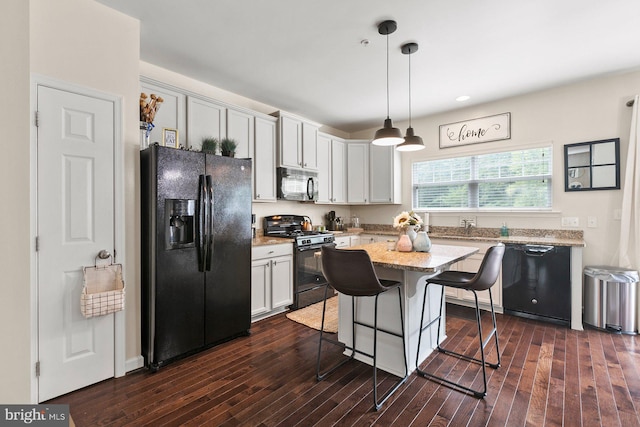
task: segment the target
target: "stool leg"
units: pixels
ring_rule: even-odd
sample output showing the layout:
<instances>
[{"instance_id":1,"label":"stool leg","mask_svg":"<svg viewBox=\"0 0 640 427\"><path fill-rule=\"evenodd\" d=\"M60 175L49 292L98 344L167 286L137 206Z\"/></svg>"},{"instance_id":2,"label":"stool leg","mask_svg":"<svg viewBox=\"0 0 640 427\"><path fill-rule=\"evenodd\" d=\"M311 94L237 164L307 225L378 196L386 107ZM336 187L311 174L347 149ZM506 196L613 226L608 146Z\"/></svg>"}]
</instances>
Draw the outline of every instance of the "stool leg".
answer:
<instances>
[{"instance_id":1,"label":"stool leg","mask_svg":"<svg viewBox=\"0 0 640 427\"><path fill-rule=\"evenodd\" d=\"M437 327L436 348L441 352L440 342L439 340L440 334L442 311L444 300L444 287L442 287L442 291L440 300L440 304L439 313L437 317L429 322L425 327L424 325L424 321L427 297L429 285L431 283L427 282L423 298L420 326L418 340L416 360L416 368L419 373L421 372L419 368L420 361L419 358L420 353L421 343L422 334L424 330L430 327L437 321L438 323Z\"/></svg>"},{"instance_id":2,"label":"stool leg","mask_svg":"<svg viewBox=\"0 0 640 427\"><path fill-rule=\"evenodd\" d=\"M486 395L487 390L486 371L486 366L496 369L500 366L500 358L497 335L497 327L495 319L495 314L491 292L489 288L493 327L486 340L483 339L480 310L476 291L469 289L474 294L476 318L481 356L481 359L474 358L469 356L446 349L438 345L438 350L444 354L456 356L468 361L478 362L482 365L483 381L484 387L482 391L473 389L460 384L421 370L417 368L418 374L426 378L434 379L464 390L472 393L475 397L482 398ZM484 349L493 336L495 337L496 349L498 356L498 362L495 364L487 362L486 363Z\"/></svg>"},{"instance_id":3,"label":"stool leg","mask_svg":"<svg viewBox=\"0 0 640 427\"><path fill-rule=\"evenodd\" d=\"M408 370L406 352L406 345L404 325L403 320L402 297L400 288L398 287L399 308L403 354L405 365L405 369L404 376L388 391L385 394L380 400L378 400L377 385L377 336L378 326L377 322L378 316L378 298L380 294L375 295L374 327L373 360L373 392L374 406L376 411L379 410L389 397L405 382L408 377Z\"/></svg>"},{"instance_id":4,"label":"stool leg","mask_svg":"<svg viewBox=\"0 0 640 427\"><path fill-rule=\"evenodd\" d=\"M354 358L355 354L355 310L354 297L352 297L352 319L353 345L351 354L348 358L341 361L323 373L321 373L321 360L322 342L325 341L338 346L345 347L343 344L336 340L330 339L324 337L324 330L326 306L327 295L329 286L325 286L325 294L320 332L319 337L318 354L316 368L316 377L318 381L322 381L327 376L346 363Z\"/></svg>"}]
</instances>

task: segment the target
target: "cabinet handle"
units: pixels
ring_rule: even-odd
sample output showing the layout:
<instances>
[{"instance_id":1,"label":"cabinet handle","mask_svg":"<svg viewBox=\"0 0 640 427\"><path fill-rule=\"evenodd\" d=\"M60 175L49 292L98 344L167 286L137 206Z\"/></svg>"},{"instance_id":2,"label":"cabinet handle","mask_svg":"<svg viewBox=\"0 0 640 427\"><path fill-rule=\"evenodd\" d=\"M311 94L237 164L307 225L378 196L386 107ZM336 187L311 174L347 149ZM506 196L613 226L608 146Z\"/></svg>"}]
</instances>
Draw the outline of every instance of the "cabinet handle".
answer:
<instances>
[{"instance_id":1,"label":"cabinet handle","mask_svg":"<svg viewBox=\"0 0 640 427\"><path fill-rule=\"evenodd\" d=\"M267 253L272 254L275 252L272 250Z\"/></svg>"},{"instance_id":2,"label":"cabinet handle","mask_svg":"<svg viewBox=\"0 0 640 427\"><path fill-rule=\"evenodd\" d=\"M256 199L259 199L260 198L260 194L257 194L256 197Z\"/></svg>"},{"instance_id":3,"label":"cabinet handle","mask_svg":"<svg viewBox=\"0 0 640 427\"><path fill-rule=\"evenodd\" d=\"M274 266L277 265L277 261L273 260L275 261L272 261Z\"/></svg>"},{"instance_id":4,"label":"cabinet handle","mask_svg":"<svg viewBox=\"0 0 640 427\"><path fill-rule=\"evenodd\" d=\"M303 166L306 167L307 167L307 163L304 163Z\"/></svg>"}]
</instances>

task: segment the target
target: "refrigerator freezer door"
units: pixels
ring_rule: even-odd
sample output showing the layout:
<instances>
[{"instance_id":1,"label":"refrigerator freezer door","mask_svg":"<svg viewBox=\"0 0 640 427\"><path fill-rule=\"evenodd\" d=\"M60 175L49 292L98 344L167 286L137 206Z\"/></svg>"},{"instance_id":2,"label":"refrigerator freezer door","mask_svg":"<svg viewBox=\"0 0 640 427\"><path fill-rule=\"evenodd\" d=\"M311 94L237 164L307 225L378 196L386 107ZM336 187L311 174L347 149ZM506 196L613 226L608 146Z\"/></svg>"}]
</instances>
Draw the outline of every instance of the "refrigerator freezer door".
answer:
<instances>
[{"instance_id":1,"label":"refrigerator freezer door","mask_svg":"<svg viewBox=\"0 0 640 427\"><path fill-rule=\"evenodd\" d=\"M153 146L141 153L141 182L143 241L142 246L142 348L146 365L155 368L173 358L202 347L204 343L203 333L204 317L204 274L198 271L198 244L190 247L167 248L165 242L171 237L166 235L166 201L175 199L192 200L197 206L199 175L204 172L204 156L198 153L157 146ZM195 240L200 229L198 225ZM200 214L196 208L196 218Z\"/></svg>"},{"instance_id":2,"label":"refrigerator freezer door","mask_svg":"<svg viewBox=\"0 0 640 427\"><path fill-rule=\"evenodd\" d=\"M212 186L213 216L212 214L213 242L211 272L206 273L206 294L207 314L205 326L205 342L209 344L247 333L250 328L251 273L251 159L243 160L220 156L207 155L206 174L211 176Z\"/></svg>"}]
</instances>

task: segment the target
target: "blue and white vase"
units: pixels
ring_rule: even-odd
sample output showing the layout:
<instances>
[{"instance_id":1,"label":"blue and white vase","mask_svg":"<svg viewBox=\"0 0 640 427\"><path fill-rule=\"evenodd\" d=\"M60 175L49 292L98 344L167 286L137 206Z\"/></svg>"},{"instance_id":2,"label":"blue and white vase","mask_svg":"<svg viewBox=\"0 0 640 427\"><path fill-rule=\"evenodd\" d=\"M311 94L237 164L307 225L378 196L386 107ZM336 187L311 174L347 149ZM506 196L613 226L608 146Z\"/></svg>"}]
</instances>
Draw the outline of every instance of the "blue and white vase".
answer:
<instances>
[{"instance_id":1,"label":"blue and white vase","mask_svg":"<svg viewBox=\"0 0 640 427\"><path fill-rule=\"evenodd\" d=\"M417 235L413 242L413 247L414 251L421 252L429 252L431 248L432 244L426 232L421 230Z\"/></svg>"},{"instance_id":2,"label":"blue and white vase","mask_svg":"<svg viewBox=\"0 0 640 427\"><path fill-rule=\"evenodd\" d=\"M406 229L406 233L411 241L412 242L414 241L417 235L416 230L412 227L411 226Z\"/></svg>"}]
</instances>

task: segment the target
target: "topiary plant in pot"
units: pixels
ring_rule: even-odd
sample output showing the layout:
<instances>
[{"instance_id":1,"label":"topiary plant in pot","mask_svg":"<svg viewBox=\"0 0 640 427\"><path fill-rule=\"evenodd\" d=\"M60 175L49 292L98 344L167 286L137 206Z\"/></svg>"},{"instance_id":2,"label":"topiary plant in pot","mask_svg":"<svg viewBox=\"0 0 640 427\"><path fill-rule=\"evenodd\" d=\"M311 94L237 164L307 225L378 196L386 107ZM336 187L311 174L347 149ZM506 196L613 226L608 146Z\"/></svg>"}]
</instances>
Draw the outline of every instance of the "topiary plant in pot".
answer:
<instances>
[{"instance_id":1,"label":"topiary plant in pot","mask_svg":"<svg viewBox=\"0 0 640 427\"><path fill-rule=\"evenodd\" d=\"M237 146L236 140L228 138L223 138L220 143L221 152L223 156L234 157L235 155L235 150Z\"/></svg>"},{"instance_id":2,"label":"topiary plant in pot","mask_svg":"<svg viewBox=\"0 0 640 427\"><path fill-rule=\"evenodd\" d=\"M217 138L211 137L203 137L202 140L201 151L207 153L212 154L216 154L216 152L219 142Z\"/></svg>"}]
</instances>

